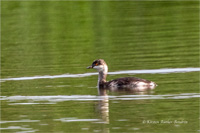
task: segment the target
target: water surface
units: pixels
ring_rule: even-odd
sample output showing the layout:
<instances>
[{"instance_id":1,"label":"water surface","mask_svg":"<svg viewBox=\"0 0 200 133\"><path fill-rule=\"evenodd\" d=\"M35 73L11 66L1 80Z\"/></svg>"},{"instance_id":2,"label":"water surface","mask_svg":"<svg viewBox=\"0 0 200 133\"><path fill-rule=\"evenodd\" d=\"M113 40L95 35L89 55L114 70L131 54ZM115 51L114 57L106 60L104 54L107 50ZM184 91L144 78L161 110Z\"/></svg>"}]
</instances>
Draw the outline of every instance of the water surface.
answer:
<instances>
[{"instance_id":1,"label":"water surface","mask_svg":"<svg viewBox=\"0 0 200 133\"><path fill-rule=\"evenodd\" d=\"M1 132L85 132L195 132L199 131L199 55L199 1L95 1L2 1L1 4L1 98ZM120 77L133 76L155 81L158 85L155 90L148 92L140 92L134 93L105 91L103 96L98 96L97 83L97 72L85 68L91 64L93 59L103 58L107 63L109 67L108 81Z\"/></svg>"}]
</instances>

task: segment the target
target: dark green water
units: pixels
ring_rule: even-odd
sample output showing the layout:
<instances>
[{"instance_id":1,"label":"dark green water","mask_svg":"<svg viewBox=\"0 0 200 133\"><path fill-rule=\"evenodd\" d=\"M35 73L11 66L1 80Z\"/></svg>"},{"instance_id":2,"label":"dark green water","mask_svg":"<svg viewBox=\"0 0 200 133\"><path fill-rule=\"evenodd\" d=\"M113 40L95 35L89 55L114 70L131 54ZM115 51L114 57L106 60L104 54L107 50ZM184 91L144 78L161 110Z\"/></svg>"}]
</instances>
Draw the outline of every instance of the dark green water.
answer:
<instances>
[{"instance_id":1,"label":"dark green water","mask_svg":"<svg viewBox=\"0 0 200 133\"><path fill-rule=\"evenodd\" d=\"M199 132L199 126L199 35L199 1L174 1L169 2L165 1L116 1L104 2L98 1L94 2L90 1L45 1L41 2L29 1L2 1L1 6L1 124L1 132L57 132L61 133L70 132L101 132L105 133L114 132ZM110 72L117 72L108 76L108 80L120 77L133 76L151 80L157 83L158 87L153 91L134 94L127 93L107 92L107 96L99 98L96 86L97 82L97 75L91 75L96 71L86 69L87 66L92 64L93 59L102 58L107 62ZM137 73L127 72L123 74L117 73L135 69ZM160 70L155 73L148 70ZM170 70L166 74L164 70ZM176 67L177 72L173 71ZM183 68L187 70L180 71Z\"/></svg>"}]
</instances>

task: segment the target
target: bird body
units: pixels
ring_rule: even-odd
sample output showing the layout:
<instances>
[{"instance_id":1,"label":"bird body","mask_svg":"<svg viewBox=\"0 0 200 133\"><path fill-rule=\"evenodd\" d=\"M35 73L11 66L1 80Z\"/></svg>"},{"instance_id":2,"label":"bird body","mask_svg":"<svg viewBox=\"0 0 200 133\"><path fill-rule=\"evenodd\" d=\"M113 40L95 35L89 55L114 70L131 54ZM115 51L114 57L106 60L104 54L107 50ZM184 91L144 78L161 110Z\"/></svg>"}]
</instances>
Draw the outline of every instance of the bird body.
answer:
<instances>
[{"instance_id":1,"label":"bird body","mask_svg":"<svg viewBox=\"0 0 200 133\"><path fill-rule=\"evenodd\" d=\"M94 68L92 69L96 69L99 73L98 80L98 87L101 87L113 89L120 89L125 88L134 89L140 91L150 90L155 88L157 85L153 82L148 80L135 77L125 77L112 80L107 82L106 79L108 71L108 67L106 63L103 59L98 59L94 61L91 66L87 67L89 69Z\"/></svg>"}]
</instances>

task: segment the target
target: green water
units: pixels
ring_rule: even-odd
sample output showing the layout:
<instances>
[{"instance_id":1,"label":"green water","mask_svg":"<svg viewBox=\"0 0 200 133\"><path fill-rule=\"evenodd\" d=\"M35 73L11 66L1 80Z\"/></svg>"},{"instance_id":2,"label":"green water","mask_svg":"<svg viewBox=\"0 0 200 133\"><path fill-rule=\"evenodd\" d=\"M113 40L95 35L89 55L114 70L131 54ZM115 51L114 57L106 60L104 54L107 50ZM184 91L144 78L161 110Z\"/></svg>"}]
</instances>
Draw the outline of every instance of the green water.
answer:
<instances>
[{"instance_id":1,"label":"green water","mask_svg":"<svg viewBox=\"0 0 200 133\"><path fill-rule=\"evenodd\" d=\"M91 64L94 59L102 58L107 62L110 72L129 70L138 70L172 68L195 68L199 67L199 1L173 1L169 2L165 1L103 1L41 1L1 1L1 78L5 79L9 78L30 77L48 75L79 74L96 72L85 68ZM99 98L96 86L97 82L97 75L71 78L62 78L22 80L9 80L1 82L1 132L61 132L103 132L107 133L112 132L199 132L199 72L182 72L184 73L130 74L109 75L108 80L120 77L133 76L151 80L157 83L158 87L152 92L148 93L133 94L121 93L107 92L108 97L104 99Z\"/></svg>"}]
</instances>

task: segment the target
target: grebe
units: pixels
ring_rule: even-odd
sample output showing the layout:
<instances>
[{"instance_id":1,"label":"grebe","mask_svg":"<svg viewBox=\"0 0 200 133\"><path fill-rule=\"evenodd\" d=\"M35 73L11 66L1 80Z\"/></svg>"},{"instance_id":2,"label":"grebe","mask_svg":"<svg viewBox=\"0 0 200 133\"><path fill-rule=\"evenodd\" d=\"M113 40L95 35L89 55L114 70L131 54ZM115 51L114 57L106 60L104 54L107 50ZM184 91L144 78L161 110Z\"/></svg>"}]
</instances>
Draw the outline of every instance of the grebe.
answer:
<instances>
[{"instance_id":1,"label":"grebe","mask_svg":"<svg viewBox=\"0 0 200 133\"><path fill-rule=\"evenodd\" d=\"M143 79L138 78L134 77L125 77L112 80L107 82L106 79L108 71L108 67L106 63L103 59L98 59L94 61L91 66L88 66L87 69L91 69L91 68L95 69L99 72L98 81L98 87L102 87L112 89L127 88L131 89L130 88L140 91L150 90L155 88L157 86L154 82Z\"/></svg>"}]
</instances>

